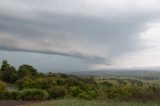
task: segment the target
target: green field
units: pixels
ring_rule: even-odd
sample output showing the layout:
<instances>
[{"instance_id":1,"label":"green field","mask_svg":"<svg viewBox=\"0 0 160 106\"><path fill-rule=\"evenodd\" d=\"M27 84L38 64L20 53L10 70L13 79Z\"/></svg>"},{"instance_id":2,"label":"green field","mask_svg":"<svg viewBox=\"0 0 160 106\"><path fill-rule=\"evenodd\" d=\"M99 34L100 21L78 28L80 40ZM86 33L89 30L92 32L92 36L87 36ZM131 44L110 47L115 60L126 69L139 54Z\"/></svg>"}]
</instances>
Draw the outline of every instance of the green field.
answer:
<instances>
[{"instance_id":1,"label":"green field","mask_svg":"<svg viewBox=\"0 0 160 106\"><path fill-rule=\"evenodd\" d=\"M160 104L152 102L153 103L147 103L131 102L124 102L112 101L104 102L106 101L101 101L89 100L91 101L76 99L70 99L72 100L66 99L62 99L64 100L58 100L46 102L41 103L37 104L29 105L27 106L160 106Z\"/></svg>"}]
</instances>

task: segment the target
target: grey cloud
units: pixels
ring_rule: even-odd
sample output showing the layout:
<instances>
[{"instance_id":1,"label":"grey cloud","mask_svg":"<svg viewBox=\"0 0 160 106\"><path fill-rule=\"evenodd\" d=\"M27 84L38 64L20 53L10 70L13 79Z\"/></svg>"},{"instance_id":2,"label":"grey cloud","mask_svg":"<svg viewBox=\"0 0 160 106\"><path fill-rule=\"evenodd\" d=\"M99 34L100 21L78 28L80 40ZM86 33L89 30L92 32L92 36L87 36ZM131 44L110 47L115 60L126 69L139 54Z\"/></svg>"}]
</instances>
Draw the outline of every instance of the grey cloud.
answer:
<instances>
[{"instance_id":1,"label":"grey cloud","mask_svg":"<svg viewBox=\"0 0 160 106\"><path fill-rule=\"evenodd\" d=\"M30 52L38 52L40 53L51 54L69 56L78 58L87 59L92 62L96 62L102 61L100 62L109 61L113 57L127 52L134 51L140 48L139 41L137 37L138 33L144 30L144 24L149 21L155 20L160 18L160 15L157 15L158 11L152 12L153 11L145 12L139 12L131 14L125 14L117 13L117 16L112 18L111 13L107 11L104 17L91 16L87 15L77 14L66 14L56 13L49 9L44 11L38 9L38 11L33 11L33 13L36 16L31 18L17 17L14 16L21 13L15 13L13 17L11 14L6 14L1 11L0 18L0 31L3 35L3 33L9 33L12 37L25 39L30 40L35 43L36 43L38 47L42 46L42 50L32 50L35 48L30 47L26 48L22 48L16 47L16 39L12 40L7 40L0 43L0 49L5 50L21 51ZM81 43L81 41L87 42L87 45L91 45L87 48L86 49L86 44L81 44L83 50L77 51L76 43L72 43L72 41ZM65 51L52 50L48 49L49 50L43 50L43 48L48 46L59 47L62 49L65 49ZM105 52L103 53L98 53L97 52L103 50L98 48L102 46L106 51L109 47L109 55ZM49 42L44 41L45 37L53 40ZM92 48L91 49L97 53L92 54L88 49L88 48ZM54 41L56 43L50 43ZM28 1L31 3L33 1ZM104 56L105 54L109 56ZM28 15L30 14L25 14Z\"/></svg>"},{"instance_id":2,"label":"grey cloud","mask_svg":"<svg viewBox=\"0 0 160 106\"><path fill-rule=\"evenodd\" d=\"M83 55L80 53L71 53L73 54L69 53L67 53L52 51L42 51L38 50L40 51L36 50L32 50L22 49L11 47L0 46L0 50L11 51L27 52L39 53L44 54L54 55L67 56L73 57L86 60L87 61L93 63L101 63L105 61L104 58L96 56L87 56Z\"/></svg>"},{"instance_id":3,"label":"grey cloud","mask_svg":"<svg viewBox=\"0 0 160 106\"><path fill-rule=\"evenodd\" d=\"M47 37L51 36L60 37L62 32L64 38L65 37L64 33L70 33L75 36L72 37L77 38L81 38L87 40L88 42L101 44L107 44L115 47L121 45L125 48L128 49L126 46L132 46L134 38L136 40L137 40L135 36L136 34L142 30L142 28L143 24L149 19L141 19L141 16L133 17L122 17L122 19L106 20L99 19L95 18L86 17L78 16L73 16L54 14L41 14L42 17L37 17L37 19L29 20L18 19L16 18L4 16L0 16L0 30L2 31L9 32L17 36L21 37L32 38L36 39L42 36ZM125 42L123 41L125 38ZM140 17L137 19L135 18ZM146 18L148 18L147 15ZM127 44L130 43L130 45Z\"/></svg>"}]
</instances>

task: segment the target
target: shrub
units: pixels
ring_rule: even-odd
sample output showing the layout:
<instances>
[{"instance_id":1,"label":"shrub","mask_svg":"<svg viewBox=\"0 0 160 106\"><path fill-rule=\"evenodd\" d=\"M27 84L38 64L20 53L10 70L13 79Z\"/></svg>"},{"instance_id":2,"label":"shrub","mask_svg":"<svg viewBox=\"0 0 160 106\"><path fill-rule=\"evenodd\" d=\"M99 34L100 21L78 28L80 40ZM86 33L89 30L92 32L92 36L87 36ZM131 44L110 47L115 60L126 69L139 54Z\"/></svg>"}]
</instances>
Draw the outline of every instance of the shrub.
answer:
<instances>
[{"instance_id":1,"label":"shrub","mask_svg":"<svg viewBox=\"0 0 160 106\"><path fill-rule=\"evenodd\" d=\"M21 94L21 98L24 100L43 100L48 98L48 94L45 90L35 89L24 89L26 90L22 90Z\"/></svg>"},{"instance_id":2,"label":"shrub","mask_svg":"<svg viewBox=\"0 0 160 106\"><path fill-rule=\"evenodd\" d=\"M95 91L89 91L87 92L91 99L95 99L98 95Z\"/></svg>"},{"instance_id":3,"label":"shrub","mask_svg":"<svg viewBox=\"0 0 160 106\"><path fill-rule=\"evenodd\" d=\"M22 99L20 98L21 92L19 91L11 91L10 94L10 99L15 100Z\"/></svg>"},{"instance_id":4,"label":"shrub","mask_svg":"<svg viewBox=\"0 0 160 106\"><path fill-rule=\"evenodd\" d=\"M50 97L51 98L59 98L60 97L61 98L65 96L65 88L60 86L57 86L53 87L49 89L48 90Z\"/></svg>"},{"instance_id":5,"label":"shrub","mask_svg":"<svg viewBox=\"0 0 160 106\"><path fill-rule=\"evenodd\" d=\"M91 99L89 95L85 92L81 92L83 93L80 93L78 97L84 99Z\"/></svg>"},{"instance_id":6,"label":"shrub","mask_svg":"<svg viewBox=\"0 0 160 106\"><path fill-rule=\"evenodd\" d=\"M131 93L130 88L118 87L113 87L111 88L110 88L107 90L107 94L108 98L112 99L116 98L121 99L125 99L130 97L131 95Z\"/></svg>"},{"instance_id":7,"label":"shrub","mask_svg":"<svg viewBox=\"0 0 160 106\"><path fill-rule=\"evenodd\" d=\"M78 97L81 98L90 100L91 99L95 99L97 97L97 93L94 91L87 91L89 92L84 92L80 93Z\"/></svg>"},{"instance_id":8,"label":"shrub","mask_svg":"<svg viewBox=\"0 0 160 106\"><path fill-rule=\"evenodd\" d=\"M4 91L5 91L6 87L6 84L4 82L0 81L0 93Z\"/></svg>"},{"instance_id":9,"label":"shrub","mask_svg":"<svg viewBox=\"0 0 160 106\"><path fill-rule=\"evenodd\" d=\"M49 77L47 78L36 78L33 84L32 83L33 87L33 88L46 89L48 89L55 85L56 85L56 82L55 78Z\"/></svg>"},{"instance_id":10,"label":"shrub","mask_svg":"<svg viewBox=\"0 0 160 106\"><path fill-rule=\"evenodd\" d=\"M22 91L7 91L0 93L0 99L11 100L16 100L20 99L25 100L43 100L48 98L48 93L46 91L38 89L26 89Z\"/></svg>"},{"instance_id":11,"label":"shrub","mask_svg":"<svg viewBox=\"0 0 160 106\"><path fill-rule=\"evenodd\" d=\"M11 97L10 96L10 92L9 91L5 91L1 93L1 99L9 100Z\"/></svg>"},{"instance_id":12,"label":"shrub","mask_svg":"<svg viewBox=\"0 0 160 106\"><path fill-rule=\"evenodd\" d=\"M140 89L136 88L138 89L133 89L132 96L133 94L133 98L139 101L146 101L150 100L155 99L156 95L152 89L148 88L138 88Z\"/></svg>"},{"instance_id":13,"label":"shrub","mask_svg":"<svg viewBox=\"0 0 160 106\"><path fill-rule=\"evenodd\" d=\"M59 86L64 85L65 85L65 80L61 79L57 79L56 83L58 84L56 85L61 85Z\"/></svg>"},{"instance_id":14,"label":"shrub","mask_svg":"<svg viewBox=\"0 0 160 106\"><path fill-rule=\"evenodd\" d=\"M11 100L16 100L20 99L20 91L5 91L1 93L0 94L0 99Z\"/></svg>"},{"instance_id":15,"label":"shrub","mask_svg":"<svg viewBox=\"0 0 160 106\"><path fill-rule=\"evenodd\" d=\"M20 90L26 88L24 89L31 88L33 87L33 82L34 82L32 78L29 76L25 76L27 77L24 77L16 81L16 83L15 83L17 88L20 89Z\"/></svg>"},{"instance_id":16,"label":"shrub","mask_svg":"<svg viewBox=\"0 0 160 106\"><path fill-rule=\"evenodd\" d=\"M70 78L66 79L66 85L68 88L74 86L80 86L81 84L81 83L78 79L74 78Z\"/></svg>"},{"instance_id":17,"label":"shrub","mask_svg":"<svg viewBox=\"0 0 160 106\"><path fill-rule=\"evenodd\" d=\"M75 87L70 87L69 92L69 94L70 92L73 97L77 97L82 91L81 91L80 87L74 86Z\"/></svg>"}]
</instances>

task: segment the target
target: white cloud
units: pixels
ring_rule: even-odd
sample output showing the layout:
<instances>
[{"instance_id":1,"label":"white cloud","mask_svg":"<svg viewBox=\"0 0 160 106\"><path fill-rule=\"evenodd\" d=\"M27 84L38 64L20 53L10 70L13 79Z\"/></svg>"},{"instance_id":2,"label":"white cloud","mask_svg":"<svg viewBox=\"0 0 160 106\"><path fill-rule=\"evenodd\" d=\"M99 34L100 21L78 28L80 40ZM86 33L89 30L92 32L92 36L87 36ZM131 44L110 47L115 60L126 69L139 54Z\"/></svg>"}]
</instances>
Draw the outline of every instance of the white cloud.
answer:
<instances>
[{"instance_id":1,"label":"white cloud","mask_svg":"<svg viewBox=\"0 0 160 106\"><path fill-rule=\"evenodd\" d=\"M132 52L126 53L125 53L122 55L118 57L114 58L112 64L115 66L124 66L135 67L139 67L156 66L160 66L160 29L159 31L160 27L160 23L156 22L157 23L153 22L155 23L147 23L146 26L146 30L140 33L139 36L143 48L140 49L140 50Z\"/></svg>"},{"instance_id":2,"label":"white cloud","mask_svg":"<svg viewBox=\"0 0 160 106\"><path fill-rule=\"evenodd\" d=\"M143 45L147 47L148 45L151 49L151 47L154 48L160 48L160 23L158 22L154 23L156 22L152 23L147 23L146 26L147 30L143 32L139 35L142 40L142 43L145 44Z\"/></svg>"}]
</instances>

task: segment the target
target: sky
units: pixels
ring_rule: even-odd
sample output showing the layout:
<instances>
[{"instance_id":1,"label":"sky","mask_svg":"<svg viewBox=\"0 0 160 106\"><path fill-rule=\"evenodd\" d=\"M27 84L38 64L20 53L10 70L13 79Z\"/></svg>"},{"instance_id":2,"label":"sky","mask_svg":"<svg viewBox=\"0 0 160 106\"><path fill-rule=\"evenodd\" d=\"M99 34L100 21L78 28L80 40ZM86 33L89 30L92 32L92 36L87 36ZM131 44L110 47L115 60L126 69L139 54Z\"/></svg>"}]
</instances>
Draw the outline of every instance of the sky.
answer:
<instances>
[{"instance_id":1,"label":"sky","mask_svg":"<svg viewBox=\"0 0 160 106\"><path fill-rule=\"evenodd\" d=\"M43 72L66 72L75 71L98 70L110 69L125 68L137 68L160 67L160 0L0 0L0 62L4 59L8 60L9 63L17 67L23 64L31 64L39 70Z\"/></svg>"}]
</instances>

